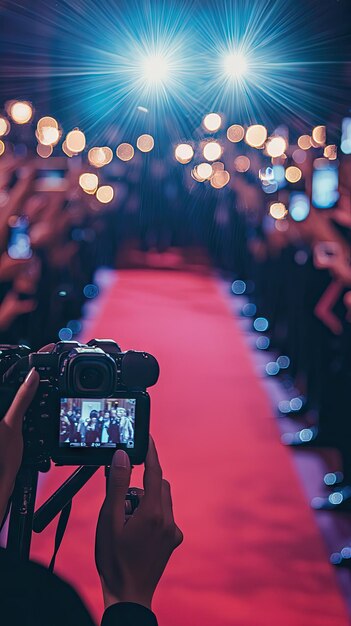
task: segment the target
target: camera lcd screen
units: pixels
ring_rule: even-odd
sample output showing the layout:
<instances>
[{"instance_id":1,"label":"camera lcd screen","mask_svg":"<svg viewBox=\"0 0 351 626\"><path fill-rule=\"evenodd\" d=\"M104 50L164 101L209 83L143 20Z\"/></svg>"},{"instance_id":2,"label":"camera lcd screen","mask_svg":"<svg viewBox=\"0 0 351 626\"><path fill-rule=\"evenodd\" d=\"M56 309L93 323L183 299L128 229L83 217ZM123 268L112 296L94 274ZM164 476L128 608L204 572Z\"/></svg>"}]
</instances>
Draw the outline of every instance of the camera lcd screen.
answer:
<instances>
[{"instance_id":1,"label":"camera lcd screen","mask_svg":"<svg viewBox=\"0 0 351 626\"><path fill-rule=\"evenodd\" d=\"M61 398L59 444L59 448L115 448L123 446L127 448L134 448L135 419L136 407L136 398Z\"/></svg>"}]
</instances>

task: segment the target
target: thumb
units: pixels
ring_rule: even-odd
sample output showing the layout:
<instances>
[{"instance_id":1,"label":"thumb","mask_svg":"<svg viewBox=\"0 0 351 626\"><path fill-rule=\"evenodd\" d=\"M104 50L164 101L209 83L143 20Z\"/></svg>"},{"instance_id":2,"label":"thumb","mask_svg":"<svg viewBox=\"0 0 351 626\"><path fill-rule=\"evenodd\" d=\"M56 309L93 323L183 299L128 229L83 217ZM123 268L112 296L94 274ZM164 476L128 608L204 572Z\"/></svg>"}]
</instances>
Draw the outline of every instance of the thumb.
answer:
<instances>
[{"instance_id":1,"label":"thumb","mask_svg":"<svg viewBox=\"0 0 351 626\"><path fill-rule=\"evenodd\" d=\"M4 418L4 421L9 427L14 428L22 424L23 418L29 406L33 399L38 387L39 381L39 374L32 367L24 382L19 389L11 405Z\"/></svg>"},{"instance_id":2,"label":"thumb","mask_svg":"<svg viewBox=\"0 0 351 626\"><path fill-rule=\"evenodd\" d=\"M129 487L131 474L131 467L128 455L124 450L117 450L113 457L109 476L107 494L105 504L112 513L115 522L121 529L124 525L125 521L125 498Z\"/></svg>"}]
</instances>

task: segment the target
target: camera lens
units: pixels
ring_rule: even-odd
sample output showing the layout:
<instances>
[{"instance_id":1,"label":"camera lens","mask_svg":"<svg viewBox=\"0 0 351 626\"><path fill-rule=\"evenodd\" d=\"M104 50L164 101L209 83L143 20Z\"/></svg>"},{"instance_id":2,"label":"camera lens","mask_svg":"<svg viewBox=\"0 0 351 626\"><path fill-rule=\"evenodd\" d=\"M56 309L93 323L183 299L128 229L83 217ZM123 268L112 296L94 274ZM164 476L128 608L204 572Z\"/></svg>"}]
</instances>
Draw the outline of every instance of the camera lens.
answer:
<instances>
[{"instance_id":1,"label":"camera lens","mask_svg":"<svg viewBox=\"0 0 351 626\"><path fill-rule=\"evenodd\" d=\"M82 388L91 390L95 389L99 389L103 383L103 372L101 368L97 368L89 366L90 367L85 367L80 370L79 375L79 383Z\"/></svg>"},{"instance_id":2,"label":"camera lens","mask_svg":"<svg viewBox=\"0 0 351 626\"><path fill-rule=\"evenodd\" d=\"M80 396L85 394L89 397L101 397L111 395L116 386L116 365L109 355L104 354L100 349L88 349L80 348L78 354L71 353L62 378L61 389L63 395L68 397L77 395Z\"/></svg>"}]
</instances>

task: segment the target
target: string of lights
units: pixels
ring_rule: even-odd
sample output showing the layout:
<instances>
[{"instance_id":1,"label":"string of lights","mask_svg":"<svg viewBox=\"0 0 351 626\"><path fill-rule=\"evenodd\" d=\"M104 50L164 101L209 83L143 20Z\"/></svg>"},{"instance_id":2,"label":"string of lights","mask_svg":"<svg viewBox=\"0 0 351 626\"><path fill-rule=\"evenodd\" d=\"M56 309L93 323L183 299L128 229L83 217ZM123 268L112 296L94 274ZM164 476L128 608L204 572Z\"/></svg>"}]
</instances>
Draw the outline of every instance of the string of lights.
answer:
<instances>
[{"instance_id":1,"label":"string of lights","mask_svg":"<svg viewBox=\"0 0 351 626\"><path fill-rule=\"evenodd\" d=\"M280 126L271 132L262 124L232 124L225 129L225 116L214 111L202 117L200 138L195 139L172 146L174 160L184 166L190 164L190 172L192 179L198 183L208 183L213 189L221 189L228 185L235 173L244 173L250 170L257 178L266 194L274 194L288 183L293 186L304 178L304 165L308 158L309 151L319 151L313 167L323 168L330 162L337 160L338 149L336 145L327 143L327 129L325 125L319 125L313 128L309 134L301 134L294 143L289 144L289 129L285 126ZM0 155L4 154L10 139L12 125L19 126L29 125L34 131L33 141L37 140L36 151L39 157L46 159L63 152L69 159L79 155L84 155L85 161L92 169L81 174L79 178L79 185L87 194L95 195L98 201L105 204L111 202L115 195L113 186L103 184L99 178L98 171L111 163L115 155L122 162L131 162L135 155L135 150L145 154L153 151L155 147L155 139L150 133L144 133L138 136L134 146L129 142L120 142L114 150L108 146L88 146L85 134L80 128L74 128L65 134L62 127L54 117L46 115L38 119L35 126L35 109L31 102L11 100L5 103L5 113L0 118ZM276 220L284 219L288 212L284 202L274 200L269 205L269 214ZM306 211L299 211L299 203L297 198L292 217L298 221L307 217ZM344 137L342 148L347 153L348 144ZM232 153L231 145L240 152ZM260 154L259 163L254 154Z\"/></svg>"}]
</instances>

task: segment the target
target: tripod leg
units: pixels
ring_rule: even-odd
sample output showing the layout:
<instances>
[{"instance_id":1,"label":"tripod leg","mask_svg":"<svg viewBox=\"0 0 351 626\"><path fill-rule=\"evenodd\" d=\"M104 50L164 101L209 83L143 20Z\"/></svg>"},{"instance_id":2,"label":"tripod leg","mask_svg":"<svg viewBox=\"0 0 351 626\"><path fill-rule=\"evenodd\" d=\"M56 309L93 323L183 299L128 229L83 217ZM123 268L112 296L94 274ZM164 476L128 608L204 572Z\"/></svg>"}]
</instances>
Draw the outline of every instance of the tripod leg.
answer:
<instances>
[{"instance_id":1,"label":"tripod leg","mask_svg":"<svg viewBox=\"0 0 351 626\"><path fill-rule=\"evenodd\" d=\"M33 523L33 528L34 532L39 533L43 531L46 527L72 499L76 494L99 468L101 466L82 466L77 469L50 497L35 513Z\"/></svg>"},{"instance_id":2,"label":"tripod leg","mask_svg":"<svg viewBox=\"0 0 351 626\"><path fill-rule=\"evenodd\" d=\"M33 518L38 478L38 470L22 465L17 476L14 490L12 498L12 502L7 543L7 550L12 554L22 559L29 559Z\"/></svg>"}]
</instances>

